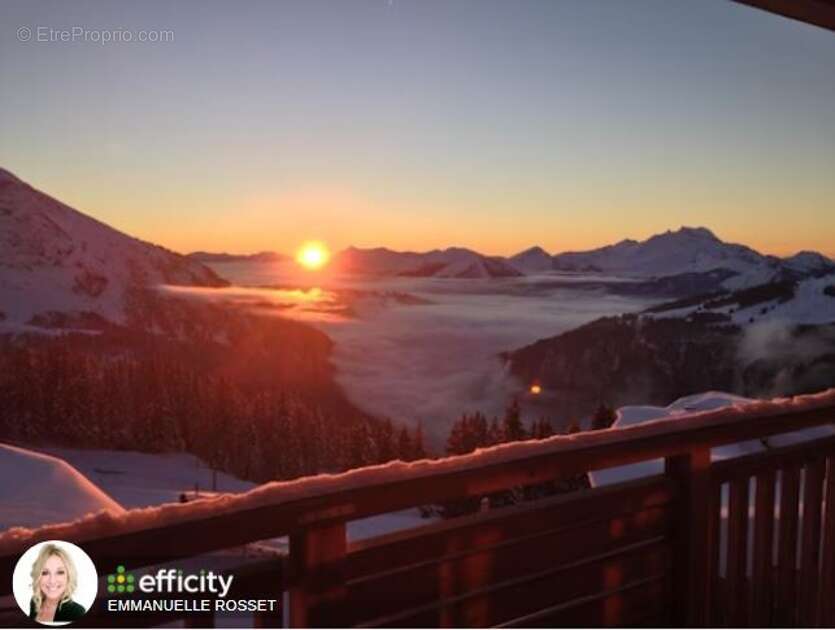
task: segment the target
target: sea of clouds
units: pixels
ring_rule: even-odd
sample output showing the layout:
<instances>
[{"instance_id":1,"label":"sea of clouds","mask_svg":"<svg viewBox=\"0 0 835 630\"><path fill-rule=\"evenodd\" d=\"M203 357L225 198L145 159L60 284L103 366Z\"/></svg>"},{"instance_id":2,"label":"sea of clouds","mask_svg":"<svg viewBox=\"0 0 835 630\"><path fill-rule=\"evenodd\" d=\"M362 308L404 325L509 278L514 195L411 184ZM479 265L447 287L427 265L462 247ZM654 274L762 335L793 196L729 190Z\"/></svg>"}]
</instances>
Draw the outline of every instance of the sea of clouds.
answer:
<instances>
[{"instance_id":1,"label":"sea of clouds","mask_svg":"<svg viewBox=\"0 0 835 630\"><path fill-rule=\"evenodd\" d=\"M355 278L330 279L319 289L327 312L334 312L334 295L342 295L350 317L322 317L308 288L296 308L285 308L280 314L305 320L325 331L335 342L333 356L337 380L355 404L372 414L414 427L421 420L428 446L442 449L452 423L464 412L482 411L490 416L501 414L511 398L528 387L510 376L499 354L557 334L604 316L639 310L647 306L648 301L614 295L602 290L554 285L554 276L494 280L431 279L417 278L363 279ZM279 266L256 263L215 264L216 271L241 286L299 287L299 277L286 277ZM233 287L224 291L225 298L274 300L286 306L289 294L285 289L240 289Z\"/></svg>"}]
</instances>

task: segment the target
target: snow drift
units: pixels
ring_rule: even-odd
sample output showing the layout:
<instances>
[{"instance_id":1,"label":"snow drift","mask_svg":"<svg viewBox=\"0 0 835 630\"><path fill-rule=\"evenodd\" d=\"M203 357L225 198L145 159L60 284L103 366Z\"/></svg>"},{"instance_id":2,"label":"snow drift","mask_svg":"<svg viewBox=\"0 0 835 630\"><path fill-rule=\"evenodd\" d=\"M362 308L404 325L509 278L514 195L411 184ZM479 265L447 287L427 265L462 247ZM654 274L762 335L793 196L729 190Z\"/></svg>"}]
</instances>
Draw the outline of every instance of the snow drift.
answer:
<instances>
[{"instance_id":1,"label":"snow drift","mask_svg":"<svg viewBox=\"0 0 835 630\"><path fill-rule=\"evenodd\" d=\"M63 522L92 513L104 511L115 516L125 513L123 507L73 467L58 458L0 443L0 530L16 526L36 526L48 523Z\"/></svg>"}]
</instances>

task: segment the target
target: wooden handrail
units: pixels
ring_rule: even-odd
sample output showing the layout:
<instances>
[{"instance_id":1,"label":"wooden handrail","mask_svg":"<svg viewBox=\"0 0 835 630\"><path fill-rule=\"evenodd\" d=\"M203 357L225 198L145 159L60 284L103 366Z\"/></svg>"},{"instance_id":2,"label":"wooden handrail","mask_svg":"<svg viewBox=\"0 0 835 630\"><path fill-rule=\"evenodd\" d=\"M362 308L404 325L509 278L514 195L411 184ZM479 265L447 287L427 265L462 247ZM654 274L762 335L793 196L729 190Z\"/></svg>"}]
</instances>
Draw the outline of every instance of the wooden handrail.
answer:
<instances>
[{"instance_id":1,"label":"wooden handrail","mask_svg":"<svg viewBox=\"0 0 835 630\"><path fill-rule=\"evenodd\" d=\"M777 448L773 448L759 452L714 462L711 467L711 477L714 483L725 483L739 478L752 476L764 470L772 470L776 462L784 467L788 465L798 465L810 460L829 449L835 447L835 435L827 437L820 437L811 441Z\"/></svg>"},{"instance_id":2,"label":"wooden handrail","mask_svg":"<svg viewBox=\"0 0 835 630\"><path fill-rule=\"evenodd\" d=\"M503 446L486 452L438 461L405 465L379 482L374 468L345 473L346 489L331 488L305 495L296 485L291 499L283 500L278 495L275 503L230 510L200 518L189 518L189 505L168 507L173 510L183 509L183 519L168 524L134 531L121 531L117 516L110 532L72 538L98 561L126 562L136 567L166 562L254 541L330 528L348 521L419 505L438 503L468 496L478 496L515 486L532 484L578 473L659 458L672 458L709 448L835 422L835 390L812 397L799 397L788 409L781 403L759 402L747 407L681 416L636 426ZM10 574L19 555L32 544L53 535L54 530L46 529L6 545L0 560L0 572ZM322 487L317 478L293 483L314 489ZM9 585L1 586L0 595L8 592Z\"/></svg>"}]
</instances>

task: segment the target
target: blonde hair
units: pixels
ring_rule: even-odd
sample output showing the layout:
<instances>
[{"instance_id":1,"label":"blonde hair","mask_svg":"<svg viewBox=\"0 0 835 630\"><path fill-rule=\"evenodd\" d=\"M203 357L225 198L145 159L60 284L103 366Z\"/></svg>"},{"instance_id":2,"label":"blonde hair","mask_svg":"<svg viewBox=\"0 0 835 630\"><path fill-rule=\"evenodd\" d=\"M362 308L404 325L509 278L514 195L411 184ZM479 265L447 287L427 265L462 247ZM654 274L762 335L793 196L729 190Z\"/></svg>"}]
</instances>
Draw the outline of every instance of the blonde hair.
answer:
<instances>
[{"instance_id":1,"label":"blonde hair","mask_svg":"<svg viewBox=\"0 0 835 630\"><path fill-rule=\"evenodd\" d=\"M40 551L32 567L31 576L32 580L33 600L36 615L40 610L43 600L43 594L39 583L42 571L48 559L52 556L58 557L64 565L67 575L67 585L59 605L70 601L77 586L77 572L74 564L69 554L63 548L51 543L43 546Z\"/></svg>"}]
</instances>

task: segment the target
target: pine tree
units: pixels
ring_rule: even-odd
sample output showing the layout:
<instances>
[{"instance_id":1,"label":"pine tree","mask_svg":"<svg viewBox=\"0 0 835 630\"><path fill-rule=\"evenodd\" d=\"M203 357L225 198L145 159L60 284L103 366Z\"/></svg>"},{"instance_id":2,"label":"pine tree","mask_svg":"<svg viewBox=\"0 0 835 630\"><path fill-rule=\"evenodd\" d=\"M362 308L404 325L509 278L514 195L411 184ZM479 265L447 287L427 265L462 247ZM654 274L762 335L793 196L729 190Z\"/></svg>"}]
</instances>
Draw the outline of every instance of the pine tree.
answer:
<instances>
[{"instance_id":1,"label":"pine tree","mask_svg":"<svg viewBox=\"0 0 835 630\"><path fill-rule=\"evenodd\" d=\"M348 462L348 468L356 468L361 467L367 464L371 461L370 453L371 447L371 442L367 425L363 422L358 422L353 428L349 439Z\"/></svg>"},{"instance_id":2,"label":"pine tree","mask_svg":"<svg viewBox=\"0 0 835 630\"><path fill-rule=\"evenodd\" d=\"M503 439L503 433L502 428L497 417L494 417L491 421L488 428L487 441L488 445L494 445L502 443Z\"/></svg>"},{"instance_id":3,"label":"pine tree","mask_svg":"<svg viewBox=\"0 0 835 630\"><path fill-rule=\"evenodd\" d=\"M604 403L600 403L591 420L591 430L595 431L610 428L617 418L616 412Z\"/></svg>"},{"instance_id":4,"label":"pine tree","mask_svg":"<svg viewBox=\"0 0 835 630\"><path fill-rule=\"evenodd\" d=\"M397 449L397 453L400 460L405 461L412 461L414 457L414 448L407 427L403 426L399 432Z\"/></svg>"},{"instance_id":5,"label":"pine tree","mask_svg":"<svg viewBox=\"0 0 835 630\"><path fill-rule=\"evenodd\" d=\"M546 439L554 434L553 428L550 422L544 418L540 418L539 421L535 421L532 431L532 437L537 440Z\"/></svg>"},{"instance_id":6,"label":"pine tree","mask_svg":"<svg viewBox=\"0 0 835 630\"><path fill-rule=\"evenodd\" d=\"M447 455L458 455L467 453L468 438L467 434L468 428L468 416L464 413L461 418L452 425L447 441L446 448Z\"/></svg>"},{"instance_id":7,"label":"pine tree","mask_svg":"<svg viewBox=\"0 0 835 630\"><path fill-rule=\"evenodd\" d=\"M518 401L515 397L506 409L503 421L502 428L504 441L508 442L524 440L528 437L521 419L521 411Z\"/></svg>"},{"instance_id":8,"label":"pine tree","mask_svg":"<svg viewBox=\"0 0 835 630\"><path fill-rule=\"evenodd\" d=\"M376 452L376 462L384 463L395 459L397 455L396 446L394 438L394 428L391 420L387 418L376 426L375 436Z\"/></svg>"},{"instance_id":9,"label":"pine tree","mask_svg":"<svg viewBox=\"0 0 835 630\"><path fill-rule=\"evenodd\" d=\"M424 447L424 442L422 421L419 420L416 427L413 439L413 459L416 460L426 459L427 454Z\"/></svg>"}]
</instances>

